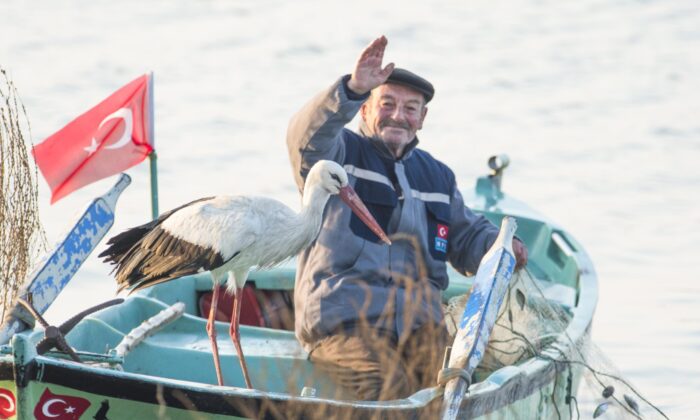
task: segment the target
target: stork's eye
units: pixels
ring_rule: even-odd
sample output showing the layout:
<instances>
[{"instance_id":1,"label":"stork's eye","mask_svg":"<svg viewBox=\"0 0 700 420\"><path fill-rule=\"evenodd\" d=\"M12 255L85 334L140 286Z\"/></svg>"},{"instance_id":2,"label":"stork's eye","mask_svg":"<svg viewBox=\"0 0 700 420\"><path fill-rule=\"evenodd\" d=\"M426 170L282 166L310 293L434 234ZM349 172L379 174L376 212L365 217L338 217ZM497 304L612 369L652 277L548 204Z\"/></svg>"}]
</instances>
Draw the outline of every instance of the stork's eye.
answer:
<instances>
[{"instance_id":1,"label":"stork's eye","mask_svg":"<svg viewBox=\"0 0 700 420\"><path fill-rule=\"evenodd\" d=\"M330 175L332 179L333 179L338 182L338 183L342 185L342 182L339 176L336 174L331 173Z\"/></svg>"}]
</instances>

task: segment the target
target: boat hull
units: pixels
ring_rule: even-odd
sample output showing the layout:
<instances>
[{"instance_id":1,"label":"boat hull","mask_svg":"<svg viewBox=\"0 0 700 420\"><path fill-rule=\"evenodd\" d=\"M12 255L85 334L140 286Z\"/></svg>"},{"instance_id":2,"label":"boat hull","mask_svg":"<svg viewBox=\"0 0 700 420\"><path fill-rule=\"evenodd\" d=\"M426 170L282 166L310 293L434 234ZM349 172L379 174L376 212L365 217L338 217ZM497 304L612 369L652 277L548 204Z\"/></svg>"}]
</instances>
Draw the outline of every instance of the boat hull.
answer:
<instances>
[{"instance_id":1,"label":"boat hull","mask_svg":"<svg viewBox=\"0 0 700 420\"><path fill-rule=\"evenodd\" d=\"M46 401L41 399L47 390L58 398L81 398L89 402L82 418L159 418L182 419L202 418L213 419L265 418L277 419L298 418L371 418L377 416L388 418L424 418L435 413L441 401L442 390L436 387L420 391L407 399L384 402L365 402L294 396L287 394L170 380L78 364L72 361L40 356L31 357L31 349L26 349L30 360L28 364L18 367L8 355L0 359L0 388L10 390L16 396L17 418L35 418L35 410L41 410ZM570 418L570 409L566 402L566 384L569 374L573 375L574 390L580 379L580 369L569 370L567 365L538 359L533 366L505 368L473 387L462 403L459 418L482 419L510 419L514 418L565 419ZM577 348L585 347L590 337L586 332L577 343Z\"/></svg>"},{"instance_id":2,"label":"boat hull","mask_svg":"<svg viewBox=\"0 0 700 420\"><path fill-rule=\"evenodd\" d=\"M61 409L73 409L74 418L168 418L172 419L301 418L434 418L439 412L443 394L442 387L425 388L406 398L392 401L350 401L316 370L290 331L241 326L241 339L256 390L244 388L237 358L231 344L220 338L222 364L227 386L217 386L212 366L208 339L204 333L206 320L198 315L198 298L213 286L208 272L153 287L128 298L122 304L102 310L84 319L68 334L67 339L81 357L101 364L76 363L57 353L37 354L35 347L43 331L27 331L14 335L11 344L0 347L0 418L50 418ZM590 260L579 244L562 229L544 219L526 206L508 197L465 194L465 201L498 225L505 215L517 217L518 235L530 248L530 259L527 270L545 291L567 291L550 301L564 309L569 317L564 332L540 350L539 355L476 376L460 406L459 418L490 419L532 418L545 419L568 419L575 410L568 404L582 376L582 368L568 362L584 353L590 339L590 328L598 297L597 278ZM177 302L184 302L186 314L144 341L129 355L119 359L109 352L133 329L151 316ZM288 267L269 272L251 272L249 283L262 290L293 290L294 270ZM451 271L449 288L444 293L444 300L468 293L473 281ZM228 324L216 322L219 337L227 337Z\"/></svg>"}]
</instances>

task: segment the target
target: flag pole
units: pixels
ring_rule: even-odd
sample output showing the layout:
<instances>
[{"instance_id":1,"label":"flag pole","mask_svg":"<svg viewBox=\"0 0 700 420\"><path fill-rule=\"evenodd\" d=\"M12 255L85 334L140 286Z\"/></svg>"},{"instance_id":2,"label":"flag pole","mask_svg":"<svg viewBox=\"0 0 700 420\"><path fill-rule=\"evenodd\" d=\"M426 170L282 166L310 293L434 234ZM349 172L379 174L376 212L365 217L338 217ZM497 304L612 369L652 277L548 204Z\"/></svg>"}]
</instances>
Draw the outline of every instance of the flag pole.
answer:
<instances>
[{"instance_id":1,"label":"flag pole","mask_svg":"<svg viewBox=\"0 0 700 420\"><path fill-rule=\"evenodd\" d=\"M149 154L150 168L151 203L152 213L152 217L155 221L159 215L158 202L158 191L157 168L157 154L154 148L152 152ZM153 77L153 72L149 72L149 111L150 115L149 136L151 140L151 145L154 147L155 143L154 136L154 107L153 92L154 88Z\"/></svg>"},{"instance_id":2,"label":"flag pole","mask_svg":"<svg viewBox=\"0 0 700 420\"><path fill-rule=\"evenodd\" d=\"M157 169L157 154L155 150L149 154L150 166L150 174L151 194L152 219L156 220L159 214L158 203L158 192Z\"/></svg>"}]
</instances>

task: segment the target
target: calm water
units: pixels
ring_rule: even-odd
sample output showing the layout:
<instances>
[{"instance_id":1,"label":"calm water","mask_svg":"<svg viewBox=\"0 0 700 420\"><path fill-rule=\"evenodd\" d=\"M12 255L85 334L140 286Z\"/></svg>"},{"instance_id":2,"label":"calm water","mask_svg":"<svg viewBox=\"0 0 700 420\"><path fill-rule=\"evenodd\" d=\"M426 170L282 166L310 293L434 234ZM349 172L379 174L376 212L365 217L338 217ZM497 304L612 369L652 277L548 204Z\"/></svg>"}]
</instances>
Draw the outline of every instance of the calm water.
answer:
<instances>
[{"instance_id":1,"label":"calm water","mask_svg":"<svg viewBox=\"0 0 700 420\"><path fill-rule=\"evenodd\" d=\"M101 1L27 2L7 0L0 3L0 65L9 71L28 110L36 143L134 77L153 69L155 76L156 146L159 152L161 209L168 209L197 197L218 193L270 195L298 207L283 140L289 116L311 95L351 69L358 52L374 37L384 33L390 40L387 59L426 75L438 89L421 135L422 146L453 167L463 188L469 188L491 154L508 153L512 161L503 185L506 191L525 201L572 232L592 256L600 278L600 299L592 334L598 346L643 393L673 418L692 418L700 409L700 310L700 279L695 266L700 240L700 8L698 0L654 1L587 0L459 1L405 1L398 2L252 1L105 2ZM58 321L94 302L112 297L115 287L107 277L108 269L92 257L49 314ZM50 241L55 241L87 201L107 190L113 178L85 188L50 207L46 185L41 181L42 216ZM147 164L129 171L135 181L119 202L115 233L149 218Z\"/></svg>"}]
</instances>

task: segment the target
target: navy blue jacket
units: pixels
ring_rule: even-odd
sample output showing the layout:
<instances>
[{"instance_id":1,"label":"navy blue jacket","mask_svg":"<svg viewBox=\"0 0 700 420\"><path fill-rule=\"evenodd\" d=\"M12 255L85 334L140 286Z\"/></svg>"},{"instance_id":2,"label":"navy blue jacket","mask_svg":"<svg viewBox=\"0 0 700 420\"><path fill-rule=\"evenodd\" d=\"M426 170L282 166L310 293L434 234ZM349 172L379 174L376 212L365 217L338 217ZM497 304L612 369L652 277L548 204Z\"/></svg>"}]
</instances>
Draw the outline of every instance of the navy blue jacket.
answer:
<instances>
[{"instance_id":1,"label":"navy blue jacket","mask_svg":"<svg viewBox=\"0 0 700 420\"><path fill-rule=\"evenodd\" d=\"M478 216L465 207L452 171L425 151L416 148L418 140L414 139L400 159L395 159L379 139L368 137L362 127L359 134L343 127L355 117L366 97L356 98L348 95L343 78L312 99L289 123L287 142L296 182L301 191L309 168L320 159L334 160L344 166L351 184L393 242L391 246L383 244L350 210L337 196L331 197L325 210L321 232L312 245L299 255L295 289L295 333L305 349L310 352L320 339L366 321L400 340L425 322L442 322L441 292L448 286L446 260L462 273L475 272L481 259L497 236L498 229L482 216Z\"/></svg>"}]
</instances>

